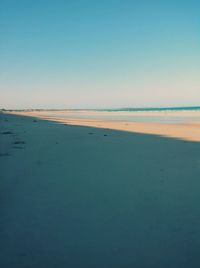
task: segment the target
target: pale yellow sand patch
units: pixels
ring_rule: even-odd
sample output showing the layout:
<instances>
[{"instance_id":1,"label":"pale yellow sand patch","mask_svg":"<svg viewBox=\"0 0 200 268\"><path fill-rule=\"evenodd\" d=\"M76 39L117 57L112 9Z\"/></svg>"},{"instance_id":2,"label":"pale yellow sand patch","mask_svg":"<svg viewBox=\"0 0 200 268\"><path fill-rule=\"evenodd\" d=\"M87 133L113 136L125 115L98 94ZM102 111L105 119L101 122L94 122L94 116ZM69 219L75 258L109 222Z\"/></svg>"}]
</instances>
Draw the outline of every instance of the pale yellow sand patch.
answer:
<instances>
[{"instance_id":1,"label":"pale yellow sand patch","mask_svg":"<svg viewBox=\"0 0 200 268\"><path fill-rule=\"evenodd\" d=\"M37 111L33 111L29 112L12 112L15 114L26 116L30 116L61 123L66 124L74 125L95 127L100 128L104 128L116 130L132 132L150 134L163 136L186 140L200 142L200 122L195 122L176 124L163 124L159 123L139 122L115 121L100 120L77 118L68 118L62 117L62 114L66 114L66 112L60 111L53 112L54 116L49 115L53 113L49 112ZM199 116L200 112L187 111L179 112L165 112L137 112L134 114L146 116L151 116L155 115L164 116L168 115L173 116L183 115L186 116ZM97 114L100 112L93 112L91 111L87 114ZM127 112L121 112L119 113L125 115ZM59 118L56 118L56 114L59 115ZM66 115L70 115L70 110ZM107 114L107 111L102 113ZM87 113L84 110L83 113Z\"/></svg>"}]
</instances>

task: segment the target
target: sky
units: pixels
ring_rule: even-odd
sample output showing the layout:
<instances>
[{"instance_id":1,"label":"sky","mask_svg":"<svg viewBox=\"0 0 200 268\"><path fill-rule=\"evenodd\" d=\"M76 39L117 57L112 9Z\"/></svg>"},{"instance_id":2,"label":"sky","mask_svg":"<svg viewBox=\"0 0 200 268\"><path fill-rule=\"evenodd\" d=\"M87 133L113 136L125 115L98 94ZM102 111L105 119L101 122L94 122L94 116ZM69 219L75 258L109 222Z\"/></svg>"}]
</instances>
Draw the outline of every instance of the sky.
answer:
<instances>
[{"instance_id":1,"label":"sky","mask_svg":"<svg viewBox=\"0 0 200 268\"><path fill-rule=\"evenodd\" d=\"M0 0L0 108L13 109L40 108L103 108L136 107L200 106L200 1L196 0L43 0Z\"/></svg>"}]
</instances>

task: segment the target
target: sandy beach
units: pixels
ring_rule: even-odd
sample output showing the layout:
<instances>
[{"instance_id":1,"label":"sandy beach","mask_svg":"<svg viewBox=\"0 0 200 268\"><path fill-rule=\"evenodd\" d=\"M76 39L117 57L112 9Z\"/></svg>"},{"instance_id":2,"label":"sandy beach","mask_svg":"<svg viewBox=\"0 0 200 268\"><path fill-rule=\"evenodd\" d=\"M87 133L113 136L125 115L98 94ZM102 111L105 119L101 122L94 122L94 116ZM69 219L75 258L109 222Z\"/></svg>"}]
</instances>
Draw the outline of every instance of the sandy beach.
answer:
<instances>
[{"instance_id":1,"label":"sandy beach","mask_svg":"<svg viewBox=\"0 0 200 268\"><path fill-rule=\"evenodd\" d=\"M148 112L112 112L84 111L72 112L74 111L58 111L54 112L50 111L28 111L24 112L13 112L10 114L16 114L26 116L30 116L43 119L61 123L66 124L84 126L109 129L130 132L156 135L190 141L199 142L200 140L200 111L181 111ZM152 118L159 117L161 122L167 117L168 118L180 117L187 118L187 121L182 123L167 123L143 122L136 122L116 120L108 120L110 114L113 114L113 117L126 116L130 117L130 113L134 117ZM101 114L106 118L103 120L97 119ZM91 119L90 117L94 117L96 119Z\"/></svg>"},{"instance_id":2,"label":"sandy beach","mask_svg":"<svg viewBox=\"0 0 200 268\"><path fill-rule=\"evenodd\" d=\"M79 0L75 1L20 1L0 1L0 31L1 35L0 64L0 268L200 268L200 71L199 49L200 1L122 1L118 0L94 1Z\"/></svg>"},{"instance_id":3,"label":"sandy beach","mask_svg":"<svg viewBox=\"0 0 200 268\"><path fill-rule=\"evenodd\" d=\"M62 123L45 120L34 115L28 116L8 114L0 114L0 168L1 172L0 191L0 214L0 267L4 268L39 267L108 268L136 268L151 267L168 268L187 267L198 268L200 264L199 250L200 244L200 212L199 208L200 149L198 123L185 126L181 125L178 135L168 133L159 132L155 125L156 133L147 130L141 131L145 124L123 125L123 129L115 121L111 127L104 122L79 122L67 120ZM185 128L190 129L188 133Z\"/></svg>"}]
</instances>

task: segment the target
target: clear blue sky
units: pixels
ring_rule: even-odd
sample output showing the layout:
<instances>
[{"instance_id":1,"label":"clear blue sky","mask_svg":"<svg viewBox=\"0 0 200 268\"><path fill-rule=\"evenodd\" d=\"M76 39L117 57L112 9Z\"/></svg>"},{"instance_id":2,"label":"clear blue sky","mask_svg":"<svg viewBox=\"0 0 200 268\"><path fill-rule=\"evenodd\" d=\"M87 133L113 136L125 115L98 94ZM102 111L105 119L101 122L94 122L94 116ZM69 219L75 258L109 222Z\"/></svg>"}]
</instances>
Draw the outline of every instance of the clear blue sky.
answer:
<instances>
[{"instance_id":1,"label":"clear blue sky","mask_svg":"<svg viewBox=\"0 0 200 268\"><path fill-rule=\"evenodd\" d=\"M200 105L200 1L195 0L71 0L0 0L0 107L11 108L76 108L133 107L196 105Z\"/></svg>"}]
</instances>

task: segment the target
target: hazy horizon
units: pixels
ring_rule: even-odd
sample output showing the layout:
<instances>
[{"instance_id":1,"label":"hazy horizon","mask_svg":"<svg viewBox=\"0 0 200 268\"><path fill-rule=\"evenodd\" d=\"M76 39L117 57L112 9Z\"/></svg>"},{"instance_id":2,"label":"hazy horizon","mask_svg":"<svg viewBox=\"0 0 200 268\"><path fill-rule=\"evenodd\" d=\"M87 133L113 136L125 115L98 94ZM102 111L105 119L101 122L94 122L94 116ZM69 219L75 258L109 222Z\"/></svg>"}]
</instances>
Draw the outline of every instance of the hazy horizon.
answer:
<instances>
[{"instance_id":1,"label":"hazy horizon","mask_svg":"<svg viewBox=\"0 0 200 268\"><path fill-rule=\"evenodd\" d=\"M93 1L89 0L65 1L42 0L28 1L23 0L15 1L8 1L0 0L0 34L1 38L0 51L0 108L11 109L103 109L125 107L171 107L198 106L200 98L200 58L199 49L200 39L199 34L200 20L198 12L200 8L200 2L175 0L163 1L151 1L111 0Z\"/></svg>"},{"instance_id":2,"label":"hazy horizon","mask_svg":"<svg viewBox=\"0 0 200 268\"><path fill-rule=\"evenodd\" d=\"M68 107L62 108L28 108L10 109L8 108L6 109L2 107L0 107L0 111L2 110L9 111L22 110L26 111L31 110L42 110L46 111L51 110L59 111L70 110L80 110L84 111L84 110L103 111L131 111L150 110L148 111L157 110L198 110L200 109L200 105L195 105L197 106L159 106L155 107L151 106L147 107L118 107L112 108L114 107L94 108L66 108Z\"/></svg>"}]
</instances>

